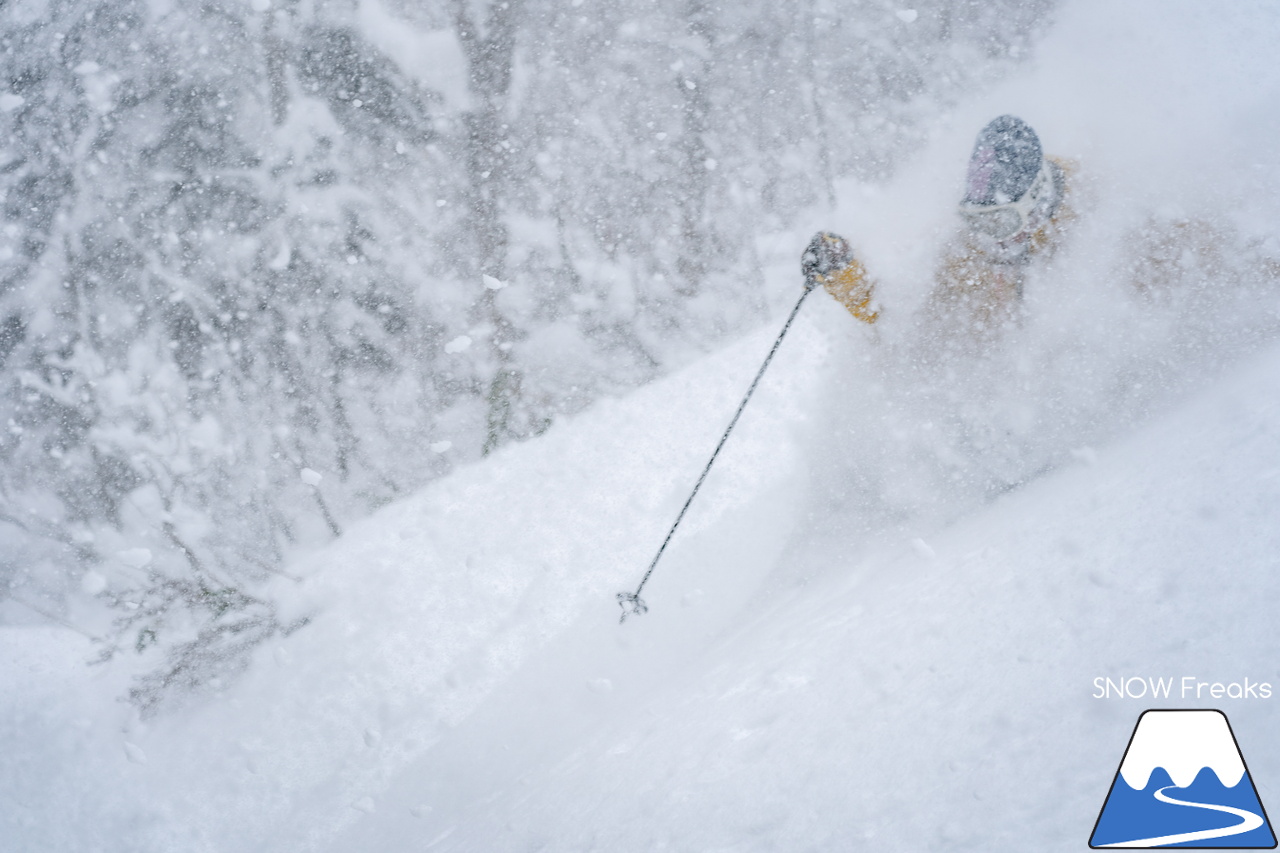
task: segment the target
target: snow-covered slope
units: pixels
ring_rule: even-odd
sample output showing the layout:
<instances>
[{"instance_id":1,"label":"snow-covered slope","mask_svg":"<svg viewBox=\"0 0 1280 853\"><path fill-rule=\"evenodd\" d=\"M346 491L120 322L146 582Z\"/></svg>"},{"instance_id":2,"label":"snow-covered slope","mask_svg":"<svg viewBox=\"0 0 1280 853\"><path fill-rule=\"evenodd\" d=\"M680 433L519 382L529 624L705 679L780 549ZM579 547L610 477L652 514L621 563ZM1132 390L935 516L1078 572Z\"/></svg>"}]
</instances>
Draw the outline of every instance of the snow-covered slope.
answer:
<instances>
[{"instance_id":1,"label":"snow-covered slope","mask_svg":"<svg viewBox=\"0 0 1280 853\"><path fill-rule=\"evenodd\" d=\"M78 849L88 825L101 827L125 849L296 849L317 842L382 793L392 773L470 718L485 698L543 644L579 624L585 613L612 636L618 614L612 593L635 580L690 486L687 473L699 467L753 373L770 333L763 331L690 370L562 424L539 441L510 448L376 515L291 572L299 615L314 615L314 624L261 653L252 672L208 706L141 725L125 706L101 708L101 694L122 691L118 683L66 691L59 704L44 694L62 681L74 687L89 644L15 630L0 635L20 665L4 669L0 700L9 705L0 738L28 769L0 777L7 803L0 819L35 849ZM682 545L652 585L653 595L702 602L697 624L675 619L681 608L671 601L632 634L694 643L732 619L783 548L798 510L798 447L792 432L821 373L813 368L823 348L810 326L779 365L791 387L773 382L759 390L757 404L772 414L743 427L705 488L703 509L682 528ZM60 821L53 816L72 802L84 820ZM714 600L700 600L691 585L718 590Z\"/></svg>"},{"instance_id":2,"label":"snow-covered slope","mask_svg":"<svg viewBox=\"0 0 1280 853\"><path fill-rule=\"evenodd\" d=\"M523 449L378 516L308 568L323 616L261 660L258 669L211 708L143 728L75 696L64 660L34 671L52 638L9 631L4 645L25 664L5 669L5 834L24 850L209 849L424 849L584 849L1021 849L1031 837L1041 849L1076 849L1086 837L1141 703L1092 699L1095 676L1155 675L1280 681L1271 605L1280 590L1280 349L1272 349L1161 421L921 541L885 541L869 555L823 532L825 521L788 515L780 478L760 468L777 441L758 432L755 453L726 457L726 484L707 493L701 533L692 530L651 588L652 614L619 628L609 595L635 572L657 531L623 526L616 549L594 545L622 517L657 518L643 497L584 503L576 546L558 522L537 533L539 495L557 495L568 472L540 465L645 441L629 404L563 429L560 451ZM1280 773L1280 750L1263 734L1274 715L1268 702L1238 702L1228 708L1266 802L1268 781ZM680 384L717 376L713 364L652 390L648 414L680 406ZM480 535L465 548L466 525L501 524L524 543ZM760 582L772 566L807 584ZM749 448L762 417L744 424L739 451ZM758 402L781 404L778 382ZM481 524L465 514L484 511L495 518Z\"/></svg>"},{"instance_id":3,"label":"snow-covered slope","mask_svg":"<svg viewBox=\"0 0 1280 853\"><path fill-rule=\"evenodd\" d=\"M653 611L619 627L613 593L634 586L777 331L766 327L682 373L584 413L385 509L279 579L310 626L262 650L249 674L204 704L145 723L135 720L109 670L83 677L90 644L61 629L0 632L0 836L11 850L219 850L1080 849L1144 702L1092 699L1095 676L1193 676L1206 681L1280 681L1271 603L1280 589L1280 352L1267 242L1280 226L1280 67L1271 59L1280 23L1268 4L1070 3L1029 76L939 118L937 142L891 187L844 186L842 210L815 212L813 224L848 232L881 279L885 318L874 336L817 295L805 309L645 593ZM1069 249L1028 287L1028 321L992 353L943 376L918 374L905 356L934 252L952 225L951 205L974 129L1006 110L1039 125L1049 148L1087 161L1093 200ZM1252 259L1205 264L1191 254L1171 292L1144 299L1128 287L1128 235L1150 219L1211 221ZM1227 707L1265 804L1280 775L1280 749L1265 737L1273 700L1238 700ZM779 312L792 302L800 231L761 245Z\"/></svg>"},{"instance_id":4,"label":"snow-covered slope","mask_svg":"<svg viewBox=\"0 0 1280 853\"><path fill-rule=\"evenodd\" d=\"M435 850L1025 850L1082 850L1140 711L1150 706L1224 707L1234 723L1265 804L1280 779L1274 700L1096 700L1095 677L1192 676L1205 682L1251 680L1280 684L1280 640L1272 629L1280 572L1280 349L1275 349L1157 423L1013 494L926 541L885 542L876 553L852 560L856 547L803 525L778 564L810 583L765 594L705 651L695 646L683 658L655 646L655 623L635 622L619 632L593 616L530 660L477 714L408 768L365 817L328 849L413 850L439 839ZM673 618L697 623L703 614L686 606ZM655 619L673 608L654 591ZM666 670L658 679L637 667Z\"/></svg>"}]
</instances>

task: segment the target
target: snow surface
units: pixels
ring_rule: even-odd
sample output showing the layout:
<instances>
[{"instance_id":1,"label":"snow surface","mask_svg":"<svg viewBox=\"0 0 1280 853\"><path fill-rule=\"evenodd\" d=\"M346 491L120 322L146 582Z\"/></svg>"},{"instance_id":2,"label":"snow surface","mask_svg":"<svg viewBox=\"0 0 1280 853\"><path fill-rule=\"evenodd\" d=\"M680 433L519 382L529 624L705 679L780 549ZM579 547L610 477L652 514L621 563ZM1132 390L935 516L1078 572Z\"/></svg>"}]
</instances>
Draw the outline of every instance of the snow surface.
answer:
<instances>
[{"instance_id":1,"label":"snow surface","mask_svg":"<svg viewBox=\"0 0 1280 853\"><path fill-rule=\"evenodd\" d=\"M1274 291L1145 302L1124 289L1125 234L1151 216L1208 215L1262 241L1280 225L1280 66L1273 57L1280 21L1270 3L1076 3L1067 4L1028 75L940 116L935 141L891 186L841 186L845 206L761 242L777 310L795 300L795 260L809 230L831 226L851 236L881 280L884 320L875 331L855 326L832 302L811 298L645 593L652 612L619 627L613 593L634 587L777 331L765 327L677 375L596 407L387 507L278 579L309 626L263 648L245 677L187 709L142 722L124 702L119 671L84 667L93 644L61 627L0 630L0 839L17 851L1082 849L1142 702L1092 699L1094 677L1172 676L1280 682L1273 605L1280 589L1280 366ZM1087 162L1094 201L1065 255L1027 289L1028 321L994 354L953 377L920 378L902 365L936 251L954 224L953 204L974 130L998 112L1018 112L1040 129L1048 149ZM1227 709L1265 804L1280 787L1280 744L1266 737L1274 700L1233 701Z\"/></svg>"},{"instance_id":2,"label":"snow surface","mask_svg":"<svg viewBox=\"0 0 1280 853\"><path fill-rule=\"evenodd\" d=\"M1127 785L1136 790L1144 790L1155 767L1162 767L1168 772L1174 785L1181 788L1189 787L1203 768L1211 768L1222 784L1233 788L1245 774L1246 769L1225 717L1220 711L1207 710L1170 713L1147 713L1141 718L1119 770Z\"/></svg>"}]
</instances>

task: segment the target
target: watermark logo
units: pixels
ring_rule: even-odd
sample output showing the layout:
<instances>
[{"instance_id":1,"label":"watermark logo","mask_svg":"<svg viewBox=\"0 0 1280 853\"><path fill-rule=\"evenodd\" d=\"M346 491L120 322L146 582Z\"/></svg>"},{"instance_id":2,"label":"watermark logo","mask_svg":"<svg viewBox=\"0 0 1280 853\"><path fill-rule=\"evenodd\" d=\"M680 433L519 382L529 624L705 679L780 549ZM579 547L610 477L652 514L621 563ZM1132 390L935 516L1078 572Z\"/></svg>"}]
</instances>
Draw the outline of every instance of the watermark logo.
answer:
<instances>
[{"instance_id":1,"label":"watermark logo","mask_svg":"<svg viewBox=\"0 0 1280 853\"><path fill-rule=\"evenodd\" d=\"M1139 718L1091 836L1089 847L1147 849L1169 847L1254 849L1274 849L1278 844L1225 714L1217 710L1147 710Z\"/></svg>"},{"instance_id":2,"label":"watermark logo","mask_svg":"<svg viewBox=\"0 0 1280 853\"><path fill-rule=\"evenodd\" d=\"M1093 679L1092 697L1096 699L1160 699L1179 698L1183 700L1224 699L1270 699L1274 693L1271 683L1252 681L1249 677L1227 683L1203 681L1193 676L1171 677L1136 676L1115 678L1099 676Z\"/></svg>"}]
</instances>

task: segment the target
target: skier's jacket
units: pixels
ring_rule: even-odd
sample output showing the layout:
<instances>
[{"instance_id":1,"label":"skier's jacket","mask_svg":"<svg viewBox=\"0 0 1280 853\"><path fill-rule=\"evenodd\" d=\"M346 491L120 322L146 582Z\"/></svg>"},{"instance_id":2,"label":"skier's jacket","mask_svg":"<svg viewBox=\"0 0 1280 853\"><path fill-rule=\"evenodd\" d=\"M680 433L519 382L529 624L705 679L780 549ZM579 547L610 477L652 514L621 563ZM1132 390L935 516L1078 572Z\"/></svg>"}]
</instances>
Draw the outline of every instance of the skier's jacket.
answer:
<instances>
[{"instance_id":1,"label":"skier's jacket","mask_svg":"<svg viewBox=\"0 0 1280 853\"><path fill-rule=\"evenodd\" d=\"M1050 156L1049 161L1055 166L1060 200L1052 215L1035 230L1018 234L1003 243L993 243L967 229L951 242L935 271L933 289L925 309L927 318L932 325L981 334L995 329L1014 316L1021 297L1027 268L1033 259L1049 257L1057 250L1064 232L1076 217L1071 204L1071 182L1077 168L1074 162ZM818 279L825 289L857 319L868 324L877 322L879 314L874 305L875 281L869 277L864 266L855 259L846 266Z\"/></svg>"}]
</instances>

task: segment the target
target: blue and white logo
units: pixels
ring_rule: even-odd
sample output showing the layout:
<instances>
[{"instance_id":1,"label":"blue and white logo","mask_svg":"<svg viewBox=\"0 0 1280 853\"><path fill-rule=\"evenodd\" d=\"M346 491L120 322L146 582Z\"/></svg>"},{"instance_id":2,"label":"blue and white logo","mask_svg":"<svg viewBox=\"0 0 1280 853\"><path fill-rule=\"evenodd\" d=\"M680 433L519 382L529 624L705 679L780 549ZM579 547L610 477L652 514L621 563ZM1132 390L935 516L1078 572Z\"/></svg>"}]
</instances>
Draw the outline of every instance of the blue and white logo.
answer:
<instances>
[{"instance_id":1,"label":"blue and white logo","mask_svg":"<svg viewBox=\"0 0 1280 853\"><path fill-rule=\"evenodd\" d=\"M1149 710L1141 714L1090 839L1090 848L1204 848L1273 849L1278 844L1225 714L1217 710Z\"/></svg>"}]
</instances>

